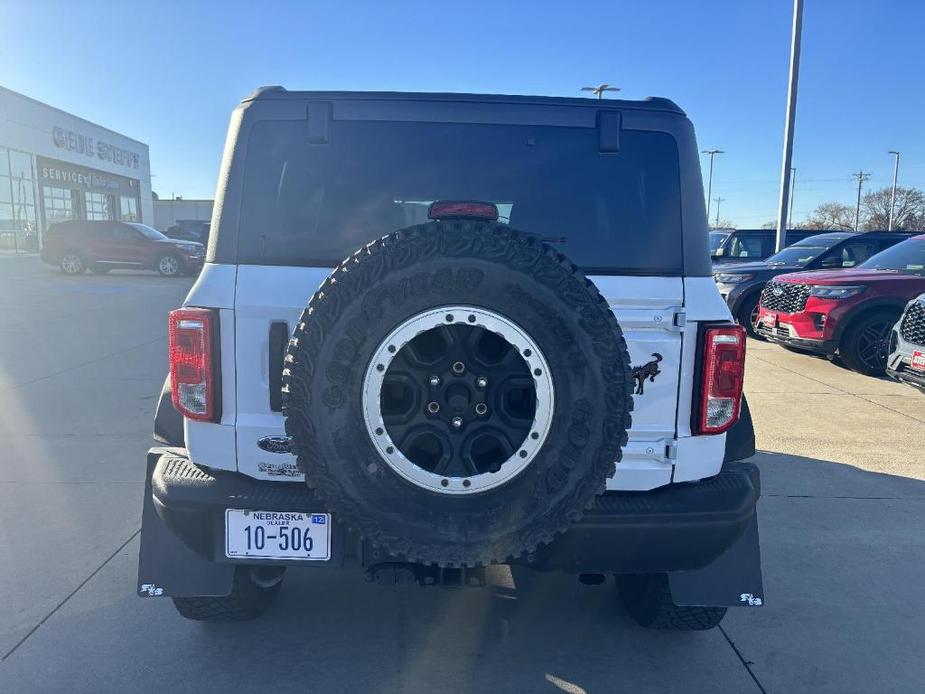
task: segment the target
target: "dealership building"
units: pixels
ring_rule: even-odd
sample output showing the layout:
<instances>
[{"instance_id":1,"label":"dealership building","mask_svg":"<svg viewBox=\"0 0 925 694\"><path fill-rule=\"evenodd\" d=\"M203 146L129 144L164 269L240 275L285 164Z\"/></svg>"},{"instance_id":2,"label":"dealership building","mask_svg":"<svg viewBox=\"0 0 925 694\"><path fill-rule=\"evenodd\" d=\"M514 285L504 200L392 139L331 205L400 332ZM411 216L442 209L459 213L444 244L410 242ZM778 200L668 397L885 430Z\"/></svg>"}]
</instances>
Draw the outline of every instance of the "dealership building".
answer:
<instances>
[{"instance_id":1,"label":"dealership building","mask_svg":"<svg viewBox=\"0 0 925 694\"><path fill-rule=\"evenodd\" d=\"M44 231L53 223L73 219L96 220L119 220L153 223L153 212L148 145L13 91L0 87L0 251L34 252L39 249Z\"/></svg>"}]
</instances>

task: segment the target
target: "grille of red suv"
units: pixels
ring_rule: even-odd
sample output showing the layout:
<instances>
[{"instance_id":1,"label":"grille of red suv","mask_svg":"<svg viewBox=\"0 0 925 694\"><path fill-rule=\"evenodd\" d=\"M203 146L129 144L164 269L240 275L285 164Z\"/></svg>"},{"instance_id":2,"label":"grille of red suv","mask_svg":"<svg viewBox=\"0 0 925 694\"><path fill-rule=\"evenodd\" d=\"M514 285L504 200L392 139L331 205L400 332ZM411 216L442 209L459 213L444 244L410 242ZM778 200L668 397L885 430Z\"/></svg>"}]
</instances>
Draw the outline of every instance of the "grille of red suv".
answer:
<instances>
[{"instance_id":1,"label":"grille of red suv","mask_svg":"<svg viewBox=\"0 0 925 694\"><path fill-rule=\"evenodd\" d=\"M920 345L925 345L925 305L920 300L911 305L904 315L900 328L900 334L905 341Z\"/></svg>"},{"instance_id":2,"label":"grille of red suv","mask_svg":"<svg viewBox=\"0 0 925 694\"><path fill-rule=\"evenodd\" d=\"M766 284L761 296L761 305L768 309L788 313L796 313L804 309L811 290L811 285L780 282L772 280Z\"/></svg>"}]
</instances>

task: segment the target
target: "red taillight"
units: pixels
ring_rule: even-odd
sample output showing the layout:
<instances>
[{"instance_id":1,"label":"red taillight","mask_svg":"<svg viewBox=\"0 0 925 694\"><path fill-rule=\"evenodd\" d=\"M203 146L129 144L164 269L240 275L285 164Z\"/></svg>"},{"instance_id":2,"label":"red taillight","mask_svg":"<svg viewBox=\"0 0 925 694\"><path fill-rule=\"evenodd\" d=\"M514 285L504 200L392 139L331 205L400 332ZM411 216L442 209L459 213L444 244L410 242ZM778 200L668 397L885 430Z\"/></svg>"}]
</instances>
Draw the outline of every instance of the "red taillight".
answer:
<instances>
[{"instance_id":1,"label":"red taillight","mask_svg":"<svg viewBox=\"0 0 925 694\"><path fill-rule=\"evenodd\" d=\"M204 421L216 421L218 409L216 405L213 352L213 332L214 312L208 309L192 308L181 308L169 313L169 358L172 399L175 408L187 418Z\"/></svg>"},{"instance_id":2,"label":"red taillight","mask_svg":"<svg viewBox=\"0 0 925 694\"><path fill-rule=\"evenodd\" d=\"M700 392L700 406L694 424L695 434L717 434L727 431L739 418L744 377L745 353L745 331L742 326L707 327L703 332L703 337Z\"/></svg>"},{"instance_id":3,"label":"red taillight","mask_svg":"<svg viewBox=\"0 0 925 694\"><path fill-rule=\"evenodd\" d=\"M467 218L486 219L494 221L498 219L499 213L496 205L491 203L468 201L436 201L430 205L428 212L429 219Z\"/></svg>"}]
</instances>

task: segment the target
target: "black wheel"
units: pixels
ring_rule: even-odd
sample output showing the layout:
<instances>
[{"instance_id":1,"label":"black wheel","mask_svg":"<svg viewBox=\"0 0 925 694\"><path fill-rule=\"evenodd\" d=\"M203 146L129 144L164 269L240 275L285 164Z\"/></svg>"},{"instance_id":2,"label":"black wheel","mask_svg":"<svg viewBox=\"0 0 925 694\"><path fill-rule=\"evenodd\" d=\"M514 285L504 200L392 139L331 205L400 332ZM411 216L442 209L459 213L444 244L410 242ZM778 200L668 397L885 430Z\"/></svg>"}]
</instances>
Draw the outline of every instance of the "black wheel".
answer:
<instances>
[{"instance_id":1,"label":"black wheel","mask_svg":"<svg viewBox=\"0 0 925 694\"><path fill-rule=\"evenodd\" d=\"M745 299L740 307L736 317L737 322L744 327L748 336L755 339L764 341L764 338L756 331L755 326L759 312L760 292Z\"/></svg>"},{"instance_id":2,"label":"black wheel","mask_svg":"<svg viewBox=\"0 0 925 694\"><path fill-rule=\"evenodd\" d=\"M65 253L62 257L60 264L60 268L65 274L72 275L79 275L84 273L87 268L86 264L82 257L79 253L71 251Z\"/></svg>"},{"instance_id":3,"label":"black wheel","mask_svg":"<svg viewBox=\"0 0 925 694\"><path fill-rule=\"evenodd\" d=\"M625 444L630 420L632 381L624 337L606 301L574 265L537 238L491 222L435 222L397 231L357 252L337 269L311 298L287 350L283 389L286 427L307 482L331 510L386 553L415 561L457 566L504 561L546 543L578 519L604 489Z\"/></svg>"},{"instance_id":4,"label":"black wheel","mask_svg":"<svg viewBox=\"0 0 925 694\"><path fill-rule=\"evenodd\" d=\"M235 570L235 574L231 594L225 597L172 598L178 612L185 618L198 621L213 622L246 621L259 617L269 608L281 585L285 568L276 567L260 567L238 566Z\"/></svg>"},{"instance_id":5,"label":"black wheel","mask_svg":"<svg viewBox=\"0 0 925 694\"><path fill-rule=\"evenodd\" d=\"M884 312L877 312L857 318L849 327L839 346L839 356L847 367L862 374L872 376L882 376L885 372L889 348L890 331L898 318L898 313Z\"/></svg>"},{"instance_id":6,"label":"black wheel","mask_svg":"<svg viewBox=\"0 0 925 694\"><path fill-rule=\"evenodd\" d=\"M183 265L179 258L173 254L166 254L157 259L156 268L160 275L167 277L180 276L183 272Z\"/></svg>"},{"instance_id":7,"label":"black wheel","mask_svg":"<svg viewBox=\"0 0 925 694\"><path fill-rule=\"evenodd\" d=\"M644 574L642 575L616 575L616 580L622 603L629 614L639 625L648 628L681 631L699 631L711 629L719 625L726 613L726 607L686 607L676 606L672 601L667 574Z\"/></svg>"},{"instance_id":8,"label":"black wheel","mask_svg":"<svg viewBox=\"0 0 925 694\"><path fill-rule=\"evenodd\" d=\"M107 266L98 264L92 264L89 269L93 274L100 275L106 274L110 272L111 268Z\"/></svg>"}]
</instances>

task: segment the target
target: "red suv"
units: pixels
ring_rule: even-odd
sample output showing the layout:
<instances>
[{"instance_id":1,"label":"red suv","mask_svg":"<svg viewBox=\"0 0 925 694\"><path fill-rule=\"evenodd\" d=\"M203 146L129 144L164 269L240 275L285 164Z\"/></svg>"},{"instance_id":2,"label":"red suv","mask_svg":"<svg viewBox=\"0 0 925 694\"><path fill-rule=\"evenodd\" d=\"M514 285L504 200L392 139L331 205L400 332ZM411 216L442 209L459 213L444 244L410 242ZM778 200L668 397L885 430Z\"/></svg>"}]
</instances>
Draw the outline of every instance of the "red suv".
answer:
<instances>
[{"instance_id":1,"label":"red suv","mask_svg":"<svg viewBox=\"0 0 925 694\"><path fill-rule=\"evenodd\" d=\"M205 247L200 243L171 239L145 224L111 221L69 221L50 225L44 236L41 257L45 263L59 266L64 273L74 275L83 274L88 268L92 273L103 274L115 268L134 268L155 270L166 277L198 272L202 267Z\"/></svg>"},{"instance_id":2,"label":"red suv","mask_svg":"<svg viewBox=\"0 0 925 694\"><path fill-rule=\"evenodd\" d=\"M837 353L849 368L868 375L882 375L885 371L891 329L902 313L904 307L911 298L925 291L925 235L918 235L878 253L857 267L842 270L801 272L777 276L767 284L762 293L755 329L762 337L789 347L831 357Z\"/></svg>"}]
</instances>

